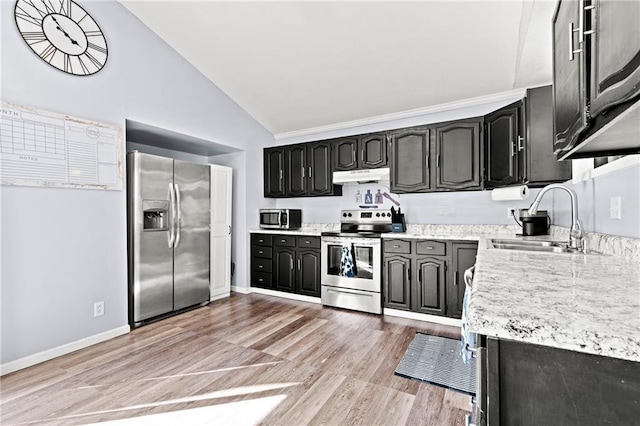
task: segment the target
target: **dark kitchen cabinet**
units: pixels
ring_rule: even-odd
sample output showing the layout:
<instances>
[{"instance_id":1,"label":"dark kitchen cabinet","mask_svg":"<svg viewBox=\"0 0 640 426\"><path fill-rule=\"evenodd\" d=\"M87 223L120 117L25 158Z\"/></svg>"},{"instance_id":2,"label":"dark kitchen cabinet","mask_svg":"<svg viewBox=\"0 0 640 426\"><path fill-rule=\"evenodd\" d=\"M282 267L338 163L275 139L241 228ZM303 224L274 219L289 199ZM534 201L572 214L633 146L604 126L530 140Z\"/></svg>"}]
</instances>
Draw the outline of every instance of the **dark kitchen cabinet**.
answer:
<instances>
[{"instance_id":1,"label":"dark kitchen cabinet","mask_svg":"<svg viewBox=\"0 0 640 426\"><path fill-rule=\"evenodd\" d=\"M307 165L307 149L306 145L285 146L285 179L286 183L285 188L287 196L302 196L307 194L307 175L306 171Z\"/></svg>"},{"instance_id":2,"label":"dark kitchen cabinet","mask_svg":"<svg viewBox=\"0 0 640 426\"><path fill-rule=\"evenodd\" d=\"M333 169L336 171L343 171L385 167L388 165L387 148L387 136L383 133L375 133L351 137L341 138L334 141L334 165Z\"/></svg>"},{"instance_id":3,"label":"dark kitchen cabinet","mask_svg":"<svg viewBox=\"0 0 640 426\"><path fill-rule=\"evenodd\" d=\"M621 114L638 102L640 95L640 28L637 24L640 13L640 3L636 1L611 1L589 0L579 2L563 0L558 2L553 19L553 70L554 104L554 150L558 157L564 159L635 153L640 151L640 143L638 137L638 114ZM608 138L596 137L606 126L610 128L605 130L615 135Z\"/></svg>"},{"instance_id":4,"label":"dark kitchen cabinet","mask_svg":"<svg viewBox=\"0 0 640 426\"><path fill-rule=\"evenodd\" d=\"M403 310L411 310L411 286L409 274L411 267L411 258L403 255L385 255L383 261L384 275L383 282L384 306L388 308Z\"/></svg>"},{"instance_id":5,"label":"dark kitchen cabinet","mask_svg":"<svg viewBox=\"0 0 640 426\"><path fill-rule=\"evenodd\" d=\"M481 137L482 117L473 119L462 120L436 125L434 131L436 161L435 168L435 190L441 190L482 189L482 141Z\"/></svg>"},{"instance_id":6,"label":"dark kitchen cabinet","mask_svg":"<svg viewBox=\"0 0 640 426\"><path fill-rule=\"evenodd\" d=\"M327 141L292 145L264 149L264 196L273 198L336 195L342 195L342 186L332 184L331 143Z\"/></svg>"},{"instance_id":7,"label":"dark kitchen cabinet","mask_svg":"<svg viewBox=\"0 0 640 426\"><path fill-rule=\"evenodd\" d=\"M273 253L272 243L273 239L272 235L259 233L255 233L251 235L251 273L250 278L251 286L260 288L271 289L273 281L272 277Z\"/></svg>"},{"instance_id":8,"label":"dark kitchen cabinet","mask_svg":"<svg viewBox=\"0 0 640 426\"><path fill-rule=\"evenodd\" d=\"M252 233L251 238L251 286L261 288L293 293L320 298L320 238L315 236L299 236L283 234L274 234Z\"/></svg>"},{"instance_id":9,"label":"dark kitchen cabinet","mask_svg":"<svg viewBox=\"0 0 640 426\"><path fill-rule=\"evenodd\" d=\"M476 395L477 406L482 408L482 413L475 423L492 426L582 425L586 426L615 425L638 425L638 402L640 398L640 363L631 361L539 345L489 337L479 336L481 344L477 360L478 386L485 391Z\"/></svg>"},{"instance_id":10,"label":"dark kitchen cabinet","mask_svg":"<svg viewBox=\"0 0 640 426\"><path fill-rule=\"evenodd\" d=\"M264 163L264 172L263 176L264 194L265 197L280 197L285 196L286 192L285 187L285 179L284 175L285 167L285 151L283 147L275 147L273 148L265 148L263 153Z\"/></svg>"},{"instance_id":11,"label":"dark kitchen cabinet","mask_svg":"<svg viewBox=\"0 0 640 426\"><path fill-rule=\"evenodd\" d=\"M452 256L451 263L451 275L447 283L447 315L456 318L461 318L462 312L462 305L464 294L466 287L464 281L464 272L475 264L478 246L478 243L462 242L451 242L451 249Z\"/></svg>"},{"instance_id":12,"label":"dark kitchen cabinet","mask_svg":"<svg viewBox=\"0 0 640 426\"><path fill-rule=\"evenodd\" d=\"M555 182L563 182L571 179L571 162L557 160L552 148L553 134L553 102L551 85L527 90L525 99L504 107L486 116L484 121L485 157L485 169L484 184L486 188L497 188L517 184L527 184L533 187L543 186Z\"/></svg>"},{"instance_id":13,"label":"dark kitchen cabinet","mask_svg":"<svg viewBox=\"0 0 640 426\"><path fill-rule=\"evenodd\" d=\"M462 284L462 294L459 291L458 275L455 271L460 270L459 279L462 280L464 270L474 264L477 250L477 242L468 242L429 240L407 240L391 239L383 239L383 283L384 307L388 308L428 314L461 318L461 303L464 292L464 284Z\"/></svg>"},{"instance_id":14,"label":"dark kitchen cabinet","mask_svg":"<svg viewBox=\"0 0 640 426\"><path fill-rule=\"evenodd\" d=\"M281 291L294 292L295 288L296 271L295 267L296 263L296 254L295 249L286 247L274 247L274 254L273 258L274 270L274 289Z\"/></svg>"},{"instance_id":15,"label":"dark kitchen cabinet","mask_svg":"<svg viewBox=\"0 0 640 426\"><path fill-rule=\"evenodd\" d=\"M430 165L431 160L430 149L431 145L430 140L430 129L425 127L418 127L416 128L405 129L390 133L391 167L390 166L391 175L390 189L394 193L428 192L431 188Z\"/></svg>"},{"instance_id":16,"label":"dark kitchen cabinet","mask_svg":"<svg viewBox=\"0 0 640 426\"><path fill-rule=\"evenodd\" d=\"M414 268L417 273L417 277L415 277L412 295L412 299L413 303L412 310L416 312L438 315L445 315L445 305L446 259L435 257L419 257L415 259Z\"/></svg>"},{"instance_id":17,"label":"dark kitchen cabinet","mask_svg":"<svg viewBox=\"0 0 640 426\"><path fill-rule=\"evenodd\" d=\"M523 106L522 101L518 101L486 116L484 121L485 131L485 187L494 188L515 184L520 181L519 175L518 158L519 153L524 147L520 117Z\"/></svg>"}]
</instances>

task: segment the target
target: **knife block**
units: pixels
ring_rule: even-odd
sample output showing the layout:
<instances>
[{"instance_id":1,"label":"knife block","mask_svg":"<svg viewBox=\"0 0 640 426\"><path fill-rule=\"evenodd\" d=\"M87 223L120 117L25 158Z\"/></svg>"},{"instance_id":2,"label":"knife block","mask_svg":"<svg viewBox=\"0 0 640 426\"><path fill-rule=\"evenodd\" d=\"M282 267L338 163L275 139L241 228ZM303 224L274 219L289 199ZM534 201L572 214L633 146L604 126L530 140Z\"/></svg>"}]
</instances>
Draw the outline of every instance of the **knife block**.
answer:
<instances>
[{"instance_id":1,"label":"knife block","mask_svg":"<svg viewBox=\"0 0 640 426\"><path fill-rule=\"evenodd\" d=\"M392 228L392 232L398 233L405 232L406 232L406 225L405 218L404 214L397 214L393 216Z\"/></svg>"}]
</instances>

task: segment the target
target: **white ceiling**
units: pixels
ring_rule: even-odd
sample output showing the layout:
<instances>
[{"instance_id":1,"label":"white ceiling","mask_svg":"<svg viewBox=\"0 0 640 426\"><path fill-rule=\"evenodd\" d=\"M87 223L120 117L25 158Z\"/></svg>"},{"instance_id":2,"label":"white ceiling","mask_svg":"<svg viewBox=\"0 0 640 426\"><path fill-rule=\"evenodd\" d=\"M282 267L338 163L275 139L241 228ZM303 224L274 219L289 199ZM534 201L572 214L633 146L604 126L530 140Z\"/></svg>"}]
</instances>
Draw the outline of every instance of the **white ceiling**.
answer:
<instances>
[{"instance_id":1,"label":"white ceiling","mask_svg":"<svg viewBox=\"0 0 640 426\"><path fill-rule=\"evenodd\" d=\"M424 108L551 83L551 20L556 0L457 1L387 1L377 2L277 1L158 1L120 0L122 4L277 137L303 130L322 128L342 123Z\"/></svg>"}]
</instances>

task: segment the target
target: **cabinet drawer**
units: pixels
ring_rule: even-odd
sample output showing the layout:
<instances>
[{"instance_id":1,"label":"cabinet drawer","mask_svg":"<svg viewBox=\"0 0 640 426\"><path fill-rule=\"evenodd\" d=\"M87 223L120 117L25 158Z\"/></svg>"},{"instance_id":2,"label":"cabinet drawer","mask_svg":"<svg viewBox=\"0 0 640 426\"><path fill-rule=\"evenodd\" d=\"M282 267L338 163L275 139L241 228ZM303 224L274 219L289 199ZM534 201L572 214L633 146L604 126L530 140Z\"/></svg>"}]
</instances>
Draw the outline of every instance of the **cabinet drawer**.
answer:
<instances>
[{"instance_id":1,"label":"cabinet drawer","mask_svg":"<svg viewBox=\"0 0 640 426\"><path fill-rule=\"evenodd\" d=\"M272 244L273 235L265 234L252 234L251 237L251 245L271 246Z\"/></svg>"},{"instance_id":2,"label":"cabinet drawer","mask_svg":"<svg viewBox=\"0 0 640 426\"><path fill-rule=\"evenodd\" d=\"M252 267L254 271L261 272L266 272L271 273L272 271L272 259L262 258L260 258L256 257L252 262Z\"/></svg>"},{"instance_id":3,"label":"cabinet drawer","mask_svg":"<svg viewBox=\"0 0 640 426\"><path fill-rule=\"evenodd\" d=\"M257 258L264 258L271 259L272 257L272 249L271 247L259 246L252 246L251 251L251 253L252 257Z\"/></svg>"},{"instance_id":4,"label":"cabinet drawer","mask_svg":"<svg viewBox=\"0 0 640 426\"><path fill-rule=\"evenodd\" d=\"M396 253L411 254L411 241L390 239L391 240L384 240L384 253Z\"/></svg>"},{"instance_id":5,"label":"cabinet drawer","mask_svg":"<svg viewBox=\"0 0 640 426\"><path fill-rule=\"evenodd\" d=\"M274 246L283 247L295 247L296 245L296 237L294 236L282 235L274 235L273 241L274 245Z\"/></svg>"},{"instance_id":6,"label":"cabinet drawer","mask_svg":"<svg viewBox=\"0 0 640 426\"><path fill-rule=\"evenodd\" d=\"M320 248L321 244L321 241L319 237L309 236L301 236L303 237L298 237L297 247L301 248Z\"/></svg>"},{"instance_id":7,"label":"cabinet drawer","mask_svg":"<svg viewBox=\"0 0 640 426\"><path fill-rule=\"evenodd\" d=\"M272 275L271 273L252 271L252 277L251 286L255 287L270 288L272 285Z\"/></svg>"},{"instance_id":8,"label":"cabinet drawer","mask_svg":"<svg viewBox=\"0 0 640 426\"><path fill-rule=\"evenodd\" d=\"M416 253L419 254L435 255L442 256L446 255L446 242L427 240L429 241L418 241L416 245Z\"/></svg>"}]
</instances>

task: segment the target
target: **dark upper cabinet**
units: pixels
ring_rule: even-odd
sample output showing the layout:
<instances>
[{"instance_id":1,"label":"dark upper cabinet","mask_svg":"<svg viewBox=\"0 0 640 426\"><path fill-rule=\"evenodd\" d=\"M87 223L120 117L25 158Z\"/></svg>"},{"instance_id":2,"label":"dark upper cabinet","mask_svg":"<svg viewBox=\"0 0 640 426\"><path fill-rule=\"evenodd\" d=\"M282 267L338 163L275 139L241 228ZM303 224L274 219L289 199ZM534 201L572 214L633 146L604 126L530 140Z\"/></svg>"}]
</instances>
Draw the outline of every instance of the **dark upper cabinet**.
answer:
<instances>
[{"instance_id":1,"label":"dark upper cabinet","mask_svg":"<svg viewBox=\"0 0 640 426\"><path fill-rule=\"evenodd\" d=\"M431 189L430 166L430 129L425 127L405 129L390 134L391 179L390 188L392 192L396 193L419 192L426 192Z\"/></svg>"},{"instance_id":2,"label":"dark upper cabinet","mask_svg":"<svg viewBox=\"0 0 640 426\"><path fill-rule=\"evenodd\" d=\"M331 155L331 148L329 143L321 142L307 144L307 163L308 195L331 195L335 192L332 182Z\"/></svg>"},{"instance_id":3,"label":"dark upper cabinet","mask_svg":"<svg viewBox=\"0 0 640 426\"><path fill-rule=\"evenodd\" d=\"M591 2L594 8L584 11L585 15L586 26L594 31L594 35L585 35L585 42L590 43L590 115L596 116L604 112L609 108L617 104L625 102L640 94L640 1L603 1L599 0Z\"/></svg>"},{"instance_id":4,"label":"dark upper cabinet","mask_svg":"<svg viewBox=\"0 0 640 426\"><path fill-rule=\"evenodd\" d=\"M552 86L545 86L527 90L525 98L485 116L485 150L485 171L484 182L485 188L496 188L521 183L525 183L532 187L541 186L555 182L562 182L571 179L571 161L558 161L552 149L553 133Z\"/></svg>"},{"instance_id":5,"label":"dark upper cabinet","mask_svg":"<svg viewBox=\"0 0 640 426\"><path fill-rule=\"evenodd\" d=\"M361 169L386 167L388 165L387 152L387 138L385 133L378 134L369 134L338 139L334 141L334 145L333 149L334 155L334 162L333 166L335 171L345 171Z\"/></svg>"},{"instance_id":6,"label":"dark upper cabinet","mask_svg":"<svg viewBox=\"0 0 640 426\"><path fill-rule=\"evenodd\" d=\"M433 257L418 257L415 261L413 270L417 271L417 276L413 283L412 300L413 305L412 310L416 312L439 315L445 315L445 293L446 259Z\"/></svg>"},{"instance_id":7,"label":"dark upper cabinet","mask_svg":"<svg viewBox=\"0 0 640 426\"><path fill-rule=\"evenodd\" d=\"M460 120L435 126L434 132L436 160L435 175L435 189L440 190L482 189L482 145L481 136L482 118L467 120Z\"/></svg>"},{"instance_id":8,"label":"dark upper cabinet","mask_svg":"<svg viewBox=\"0 0 640 426\"><path fill-rule=\"evenodd\" d=\"M492 188L514 184L519 181L519 152L523 147L523 137L521 136L520 119L522 107L522 101L518 101L486 116L484 121L485 133L485 187Z\"/></svg>"},{"instance_id":9,"label":"dark upper cabinet","mask_svg":"<svg viewBox=\"0 0 640 426\"><path fill-rule=\"evenodd\" d=\"M286 192L287 196L302 196L307 194L307 149L306 145L285 146L285 170Z\"/></svg>"},{"instance_id":10,"label":"dark upper cabinet","mask_svg":"<svg viewBox=\"0 0 640 426\"><path fill-rule=\"evenodd\" d=\"M268 148L264 149L264 197L290 197L336 195L342 195L342 186L332 184L331 149L331 142L325 141Z\"/></svg>"},{"instance_id":11,"label":"dark upper cabinet","mask_svg":"<svg viewBox=\"0 0 640 426\"><path fill-rule=\"evenodd\" d=\"M358 144L358 150L360 154L360 159L359 168L363 169L370 168L379 168L388 166L387 145L387 138L386 134L370 134L359 137Z\"/></svg>"},{"instance_id":12,"label":"dark upper cabinet","mask_svg":"<svg viewBox=\"0 0 640 426\"><path fill-rule=\"evenodd\" d=\"M281 197L285 195L285 181L284 177L285 165L285 155L283 147L277 147L273 148L265 148L263 153L264 161L264 197Z\"/></svg>"},{"instance_id":13,"label":"dark upper cabinet","mask_svg":"<svg viewBox=\"0 0 640 426\"><path fill-rule=\"evenodd\" d=\"M475 264L478 247L478 243L468 242L453 242L451 251L452 255L451 269L451 274L447 283L447 316L461 318L462 312L462 306L464 294L466 287L464 281L464 272Z\"/></svg>"},{"instance_id":14,"label":"dark upper cabinet","mask_svg":"<svg viewBox=\"0 0 640 426\"><path fill-rule=\"evenodd\" d=\"M358 142L357 137L350 137L348 138L342 138L335 141L333 148L334 163L333 170L336 171L356 170L358 166L358 158L357 154L358 148Z\"/></svg>"},{"instance_id":15,"label":"dark upper cabinet","mask_svg":"<svg viewBox=\"0 0 640 426\"><path fill-rule=\"evenodd\" d=\"M542 186L555 182L562 182L572 179L572 166L571 161L559 161L554 153L553 146L553 86L544 86L527 90L520 122L525 124L519 136L524 136L524 150L522 144L518 144L519 172L519 181L533 187ZM519 137L519 141L523 140Z\"/></svg>"},{"instance_id":16,"label":"dark upper cabinet","mask_svg":"<svg viewBox=\"0 0 640 426\"><path fill-rule=\"evenodd\" d=\"M640 27L637 22L640 11L640 3L636 1L613 1L585 0L581 2L562 0L558 2L553 19L553 52L554 122L554 151L560 159L592 157L640 152L640 147L637 114L622 114L640 100ZM608 132L615 137L601 137Z\"/></svg>"}]
</instances>

